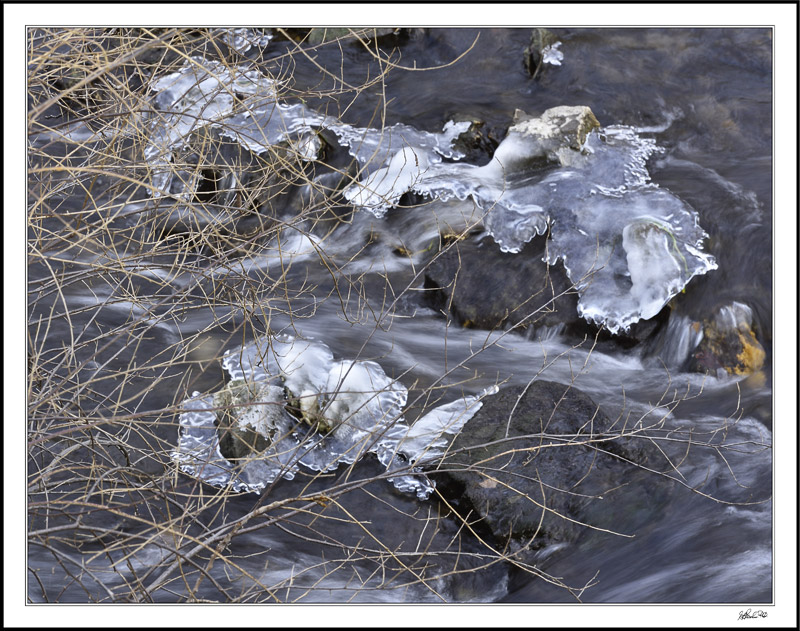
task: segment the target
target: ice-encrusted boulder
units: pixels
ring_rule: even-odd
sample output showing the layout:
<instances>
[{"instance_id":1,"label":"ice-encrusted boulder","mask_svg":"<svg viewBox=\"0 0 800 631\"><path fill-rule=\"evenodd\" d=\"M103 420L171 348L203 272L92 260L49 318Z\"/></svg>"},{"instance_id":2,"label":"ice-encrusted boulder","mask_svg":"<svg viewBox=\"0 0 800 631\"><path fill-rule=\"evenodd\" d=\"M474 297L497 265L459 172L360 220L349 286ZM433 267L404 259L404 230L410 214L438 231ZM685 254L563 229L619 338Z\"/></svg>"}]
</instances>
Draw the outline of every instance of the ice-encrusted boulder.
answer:
<instances>
[{"instance_id":1,"label":"ice-encrusted boulder","mask_svg":"<svg viewBox=\"0 0 800 631\"><path fill-rule=\"evenodd\" d=\"M454 162L465 155L456 146L458 137L470 129L470 121L446 123L441 133L424 132L402 124L376 129L354 127L302 105L279 102L276 84L250 65L233 68L195 58L179 71L152 82L160 117L153 122L145 156L153 172L154 195L163 190L175 195L195 193L184 184L192 178L171 169L170 158L198 128L209 126L258 156L280 144L298 160L313 160L319 148L318 131L325 129L358 161L359 176L342 194L356 208L382 218L409 190L432 199L431 212L439 205L459 200L473 204L483 219L483 226L504 252L517 253L534 237L550 233L546 262L561 262L579 294L578 313L587 320L619 334L640 320L652 318L695 276L717 268L714 258L702 250L706 234L699 225L697 212L673 194L651 182L646 166L648 158L659 149L653 140L640 136L634 128L617 125L602 127L588 106L558 106L533 117L517 111L514 123L488 163L483 166Z\"/></svg>"},{"instance_id":2,"label":"ice-encrusted boulder","mask_svg":"<svg viewBox=\"0 0 800 631\"><path fill-rule=\"evenodd\" d=\"M530 117L520 110L515 111L515 124L509 128L506 138L495 153L494 159L503 164L505 169L510 169L515 159L529 160L539 158L552 163L559 163L563 166L570 166L583 149L589 133L601 126L588 106L559 106L546 110L540 117Z\"/></svg>"},{"instance_id":3,"label":"ice-encrusted boulder","mask_svg":"<svg viewBox=\"0 0 800 631\"><path fill-rule=\"evenodd\" d=\"M226 353L222 363L232 380L221 390L208 396L197 393L184 403L184 411L180 416L178 449L172 454L184 472L216 486L257 493L278 478L292 479L300 466L312 471L333 471L341 464L351 464L370 452L390 471L398 471L390 480L399 490L415 493L421 500L427 498L435 487L420 468L441 456L452 439L480 407L483 398L495 390L488 390L474 396L465 396L432 409L410 426L402 417L408 391L401 383L388 377L377 363L370 361L336 360L324 343L287 336L271 336Z\"/></svg>"},{"instance_id":4,"label":"ice-encrusted boulder","mask_svg":"<svg viewBox=\"0 0 800 631\"><path fill-rule=\"evenodd\" d=\"M634 128L619 126L600 127L588 107L558 107L544 112L540 117L523 119L511 127L489 163L483 166L444 163L433 166L420 176L412 189L441 202L471 199L484 211L483 226L504 252L518 253L528 241L551 230L546 259L551 265L561 260L579 295L578 312L587 320L606 327L611 333L621 333L639 320L653 317L695 276L717 268L713 257L701 250L706 234L699 225L697 213L678 197L652 183L646 167L647 159L658 149L653 140L640 137Z\"/></svg>"}]
</instances>

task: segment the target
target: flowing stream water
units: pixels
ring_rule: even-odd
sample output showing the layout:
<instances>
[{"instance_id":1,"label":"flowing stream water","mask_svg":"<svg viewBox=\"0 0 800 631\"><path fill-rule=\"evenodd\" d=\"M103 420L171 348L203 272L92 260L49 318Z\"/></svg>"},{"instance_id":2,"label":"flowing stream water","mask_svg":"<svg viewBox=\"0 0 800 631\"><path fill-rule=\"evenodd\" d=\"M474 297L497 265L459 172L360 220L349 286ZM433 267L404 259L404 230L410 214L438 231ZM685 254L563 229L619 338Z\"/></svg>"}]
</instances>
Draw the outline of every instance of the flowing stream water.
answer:
<instances>
[{"instance_id":1,"label":"flowing stream water","mask_svg":"<svg viewBox=\"0 0 800 631\"><path fill-rule=\"evenodd\" d=\"M327 344L336 358L369 358L410 388L409 401L431 386L445 384L471 395L495 385L527 385L534 377L572 385L591 396L611 417L663 418L666 433L712 438L725 448L694 448L677 467L680 482L666 482L640 470L593 510L598 523L611 524L619 536L588 528L576 541L547 547L537 552L536 568L573 586L592 585L579 594L583 602L768 602L772 600L772 55L769 29L555 29L561 64L544 64L533 79L522 62L531 29L416 29L390 40L400 53L399 66L338 111L324 111L356 127L378 127L374 116L436 134L455 114L478 118L499 142L518 108L534 115L560 105L588 105L602 125L630 125L664 149L647 161L651 180L692 207L709 237L704 244L718 267L692 279L679 297L682 312L694 319L706 318L735 301L748 306L767 360L757 377L681 372L668 358L685 340L685 328L664 335L660 356L638 346L578 344L560 330L488 331L460 327L409 299L422 284L410 259L397 255L399 245L430 242L431 226L418 214L391 208L382 219L363 211L320 243L328 258L321 263L316 244L298 236L290 266L291 243L277 256L264 255L202 271L203 284L284 272L299 291L291 300L274 299L268 312L246 314L265 329L289 329ZM282 528L256 530L237 536L229 545L244 573L275 589L281 599L309 602L575 602L574 593L501 563L470 573L447 573L453 551L440 543L456 537L461 527L452 517L442 516L433 535L431 518L443 509L433 500L416 500L379 480L342 497L339 508L318 532L302 514ZM234 326L245 317L235 304L178 312L153 304L158 321L137 344L123 344L111 362L83 369L111 375L139 357L153 356L206 329L195 358L246 342ZM293 54L288 72L297 91L335 89L338 79L320 75L319 66L354 85L368 81L383 69L367 47L347 41L318 48L312 58ZM97 309L108 297L100 285L74 283L63 288L64 302L74 312L70 322L53 319L48 345L69 344L77 330L123 326L135 305L116 299ZM162 549L150 542L127 562L93 548L65 563L90 568L97 581L82 581L100 599L132 578L132 571L163 561ZM144 415L219 386L222 370L213 363L187 377L179 367L162 375L137 410ZM438 569L436 581L410 581L417 565L391 579L377 574L368 556L337 573L333 566L348 545L404 552ZM62 600L86 601L84 587L65 586L48 551L31 545L29 595L36 602L61 592ZM261 504L299 493L308 481L301 477L276 483L267 499L248 494L228 498L222 520L240 518ZM354 278L365 272L362 289L332 285L330 265L368 234L381 235L346 271ZM196 275L169 276L168 263L142 258L142 286L165 278L174 293L202 286ZM275 39L264 46L263 64L280 63L292 43ZM378 463L366 458L351 470L355 477L381 473ZM177 586L152 592L154 601L173 602L182 593ZM465 539L465 550L482 566L481 544ZM59 301L38 300L29 322ZM197 596L216 600L220 593L207 581ZM43 265L29 268L30 282L47 276ZM178 440L175 420L163 432L164 440ZM217 582L227 580L220 563L211 574ZM325 99L311 100L305 105L322 112ZM450 551L424 556L423 546ZM344 516L359 516L363 527L357 528ZM343 467L328 480L346 479ZM332 554L330 540L345 546ZM355 294L369 295L371 308ZM195 482L180 474L186 489Z\"/></svg>"}]
</instances>

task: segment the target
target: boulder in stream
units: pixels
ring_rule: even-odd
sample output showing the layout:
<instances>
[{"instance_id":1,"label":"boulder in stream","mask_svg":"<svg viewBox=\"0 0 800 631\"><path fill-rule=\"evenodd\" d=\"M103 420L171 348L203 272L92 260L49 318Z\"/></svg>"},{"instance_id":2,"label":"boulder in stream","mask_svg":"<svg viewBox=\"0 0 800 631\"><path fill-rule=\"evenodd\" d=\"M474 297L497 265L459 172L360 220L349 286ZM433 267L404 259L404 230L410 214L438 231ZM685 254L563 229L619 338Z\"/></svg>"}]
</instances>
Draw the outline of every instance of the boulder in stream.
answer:
<instances>
[{"instance_id":1,"label":"boulder in stream","mask_svg":"<svg viewBox=\"0 0 800 631\"><path fill-rule=\"evenodd\" d=\"M567 276L561 263L548 264L545 257L547 242L546 236L536 236L517 254L502 252L493 240L478 235L450 242L427 265L424 282L423 304L451 318L464 328L534 330L546 336L554 332L564 335L576 343L586 339L595 341L601 349L629 349L651 338L661 329L669 314L669 307L650 319L633 323L628 330L613 335L580 317L577 310L578 292Z\"/></svg>"},{"instance_id":2,"label":"boulder in stream","mask_svg":"<svg viewBox=\"0 0 800 631\"><path fill-rule=\"evenodd\" d=\"M743 303L733 302L732 304L721 308L714 317L701 323L695 323L695 327L702 329L702 337L690 361L690 369L700 372L724 370L728 375L747 375L757 372L763 367L766 357L766 352L756 337L752 324L752 313L749 307Z\"/></svg>"},{"instance_id":3,"label":"boulder in stream","mask_svg":"<svg viewBox=\"0 0 800 631\"><path fill-rule=\"evenodd\" d=\"M503 253L493 240L470 238L452 243L430 262L425 273L425 298L427 305L438 311L447 312L463 327L490 329L506 327L555 326L577 321L577 296L561 265L550 265L542 260L546 242L544 237L536 237L518 254Z\"/></svg>"},{"instance_id":4,"label":"boulder in stream","mask_svg":"<svg viewBox=\"0 0 800 631\"><path fill-rule=\"evenodd\" d=\"M707 317L685 314L682 304L676 303L670 313L667 325L647 342L644 349L647 356L657 357L672 369L685 370L723 377L727 375L738 376L759 374L766 360L766 351L758 337L751 308L745 303L734 301L718 308Z\"/></svg>"},{"instance_id":5,"label":"boulder in stream","mask_svg":"<svg viewBox=\"0 0 800 631\"><path fill-rule=\"evenodd\" d=\"M536 78L541 71L543 64L560 65L563 58L563 53L558 50L561 44L556 35L547 29L543 28L534 28L531 34L530 42L523 52L523 60L526 70L531 77Z\"/></svg>"},{"instance_id":6,"label":"boulder in stream","mask_svg":"<svg viewBox=\"0 0 800 631\"><path fill-rule=\"evenodd\" d=\"M588 511L597 521L597 511L587 507L625 483L626 477L636 470L635 462L658 470L664 463L655 451L645 450L643 441L619 436L623 431L622 422L609 419L589 396L575 388L557 383L537 380L526 386L511 387L488 399L456 438L438 472L429 474L436 479L440 493L471 521L477 516L499 542L538 548L549 544L573 541L588 527L583 520ZM613 527L614 515L607 515L603 527Z\"/></svg>"}]
</instances>

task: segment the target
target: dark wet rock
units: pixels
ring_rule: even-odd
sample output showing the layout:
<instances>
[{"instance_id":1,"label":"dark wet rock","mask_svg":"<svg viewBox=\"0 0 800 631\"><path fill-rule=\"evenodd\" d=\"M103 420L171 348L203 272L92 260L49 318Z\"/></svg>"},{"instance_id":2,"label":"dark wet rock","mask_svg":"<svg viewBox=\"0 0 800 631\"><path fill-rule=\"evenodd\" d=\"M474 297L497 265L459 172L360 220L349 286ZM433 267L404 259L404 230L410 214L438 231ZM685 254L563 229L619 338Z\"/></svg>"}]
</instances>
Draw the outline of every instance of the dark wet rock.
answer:
<instances>
[{"instance_id":1,"label":"dark wet rock","mask_svg":"<svg viewBox=\"0 0 800 631\"><path fill-rule=\"evenodd\" d=\"M577 297L561 265L551 266L542 261L546 241L544 237L538 237L529 242L519 254L503 253L492 240L471 238L452 243L431 261L425 275L425 301L432 309L449 313L454 320L465 327L492 329L504 327L554 326L577 321Z\"/></svg>"},{"instance_id":2,"label":"dark wet rock","mask_svg":"<svg viewBox=\"0 0 800 631\"><path fill-rule=\"evenodd\" d=\"M457 437L439 471L429 474L436 479L440 493L464 515L479 516L480 526L488 529L501 545L511 542L516 546L537 548L554 543L573 541L587 529L586 520L594 527L614 529L614 514L604 514L602 503L624 485L631 475L640 471L633 462L655 469L664 468L665 462L657 450L648 448L645 441L632 437L620 437L622 422L606 416L589 396L573 387L547 381L535 381L526 388L522 386L508 388L485 400L483 406Z\"/></svg>"},{"instance_id":3,"label":"dark wet rock","mask_svg":"<svg viewBox=\"0 0 800 631\"><path fill-rule=\"evenodd\" d=\"M661 331L669 318L670 312L669 307L664 307L660 312L651 318L633 323L628 330L623 330L616 334L612 334L603 329L598 334L598 327L593 324L587 324L587 330L586 335L597 338L599 350L603 350L605 345L613 352L612 346L623 349L629 349L639 345L651 339ZM574 326L573 332L578 332L579 328Z\"/></svg>"},{"instance_id":4,"label":"dark wet rock","mask_svg":"<svg viewBox=\"0 0 800 631\"><path fill-rule=\"evenodd\" d=\"M456 123L469 122L471 126L452 143L454 149L464 154L463 161L473 164L483 164L490 160L500 142L495 137L494 130L488 127L485 122L478 117L465 114L457 113L447 118Z\"/></svg>"},{"instance_id":5,"label":"dark wet rock","mask_svg":"<svg viewBox=\"0 0 800 631\"><path fill-rule=\"evenodd\" d=\"M532 32L530 41L523 53L523 62L529 75L534 78L539 74L544 63L544 54L547 48L552 46L558 42L558 38L551 32L544 28L535 28Z\"/></svg>"},{"instance_id":6,"label":"dark wet rock","mask_svg":"<svg viewBox=\"0 0 800 631\"><path fill-rule=\"evenodd\" d=\"M527 330L532 327L565 335L575 342L586 340L596 343L599 350L613 352L630 349L658 335L669 317L670 309L666 307L654 317L634 323L628 330L613 334L579 317L577 307L578 297L561 264L549 265L542 260L546 245L546 236L535 237L519 254L503 253L492 240L473 236L466 239L448 243L446 237L443 249L430 262L425 274L422 305L446 314L463 327L492 330L497 328Z\"/></svg>"}]
</instances>

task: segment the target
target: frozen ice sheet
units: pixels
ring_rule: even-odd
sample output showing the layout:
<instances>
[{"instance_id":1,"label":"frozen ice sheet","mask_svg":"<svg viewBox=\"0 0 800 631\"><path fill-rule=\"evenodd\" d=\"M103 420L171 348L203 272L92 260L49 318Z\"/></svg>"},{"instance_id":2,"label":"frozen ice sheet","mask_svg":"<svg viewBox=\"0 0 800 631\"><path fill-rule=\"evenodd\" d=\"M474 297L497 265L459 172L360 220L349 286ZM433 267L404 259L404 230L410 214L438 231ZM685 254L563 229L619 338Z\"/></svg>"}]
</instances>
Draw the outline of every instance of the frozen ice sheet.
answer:
<instances>
[{"instance_id":1,"label":"frozen ice sheet","mask_svg":"<svg viewBox=\"0 0 800 631\"><path fill-rule=\"evenodd\" d=\"M578 307L581 316L617 334L639 320L653 317L695 276L717 268L714 258L702 249L707 234L700 228L697 212L673 194L652 183L646 167L647 160L658 148L652 139L642 138L632 128L617 126L592 130L576 148L575 137L561 136L560 145L554 144L549 125L536 125L536 120L513 126L488 165L479 167L462 164L440 164L418 180L412 189L441 201L472 198L485 214L483 226L505 252L519 252L526 242L551 230L547 261L553 264L561 260L580 297Z\"/></svg>"},{"instance_id":2,"label":"frozen ice sheet","mask_svg":"<svg viewBox=\"0 0 800 631\"><path fill-rule=\"evenodd\" d=\"M484 228L505 252L518 253L528 241L549 231L548 262L562 261L579 294L579 314L616 334L640 320L653 317L695 276L717 268L713 257L702 250L706 234L699 225L697 212L668 191L651 183L646 161L659 150L654 140L640 136L634 128L618 125L602 128L587 106L553 107L538 117L527 117L513 125L488 164L481 166L443 161L463 158L452 144L470 124L448 122L438 135L400 124L381 129L357 128L298 104L279 103L274 82L247 65L233 69L195 58L184 68L152 83L161 117L154 122L146 156L154 172L154 188L182 195L171 186L170 153L200 126L210 125L256 154L282 142L302 160L314 160L319 149L318 129L331 131L360 164L360 179L344 190L344 197L355 207L381 217L411 190L439 202L471 199L482 216Z\"/></svg>"},{"instance_id":3,"label":"frozen ice sheet","mask_svg":"<svg viewBox=\"0 0 800 631\"><path fill-rule=\"evenodd\" d=\"M387 376L378 363L370 361L335 360L329 348L321 342L283 335L267 337L226 353L222 364L232 379L224 390L211 395L196 394L184 403L184 412L180 415L178 447L172 455L184 472L215 486L228 487L237 492L258 492L280 477L291 479L301 466L313 471L333 471L341 464L353 463L368 453L375 453L387 470L399 472L389 479L398 488L425 500L435 488L417 463L429 464L441 457L452 439L481 406L481 398L496 393L496 387L474 396L466 396L435 408L409 426L402 416L408 393L405 386ZM220 412L227 413L232 421L230 432L237 436L252 430L262 439L263 447L230 462L220 451Z\"/></svg>"},{"instance_id":4,"label":"frozen ice sheet","mask_svg":"<svg viewBox=\"0 0 800 631\"><path fill-rule=\"evenodd\" d=\"M281 143L303 160L315 160L321 147L317 130L328 129L361 165L362 179L351 186L344 194L350 199L381 217L418 179L419 172L445 158L463 157L452 146L453 141L470 126L468 122L456 123L449 121L438 135L401 124L377 129L355 127L314 111L300 103L283 103L278 98L277 83L247 64L232 68L194 56L180 71L159 78L151 83L157 114L151 123L145 157L153 173L153 195L157 197L167 193L180 195L194 192L180 189L185 180L170 167L173 150L189 142L192 133L205 126L212 126L224 137L232 139L253 153L260 154ZM244 37L226 32L225 37ZM180 180L177 187L172 184L175 179Z\"/></svg>"}]
</instances>

